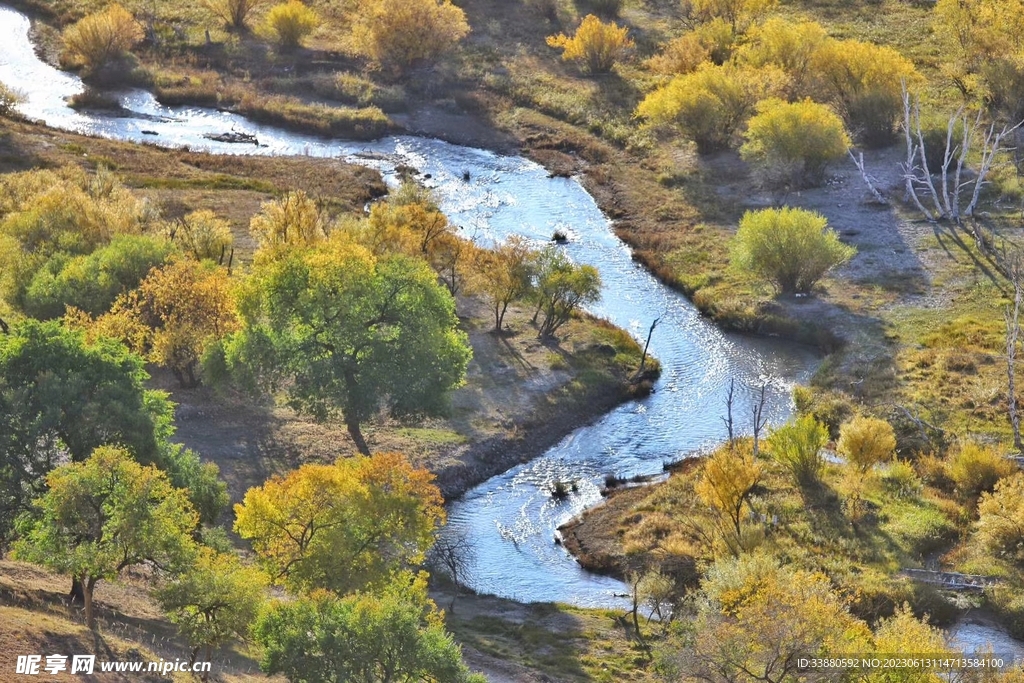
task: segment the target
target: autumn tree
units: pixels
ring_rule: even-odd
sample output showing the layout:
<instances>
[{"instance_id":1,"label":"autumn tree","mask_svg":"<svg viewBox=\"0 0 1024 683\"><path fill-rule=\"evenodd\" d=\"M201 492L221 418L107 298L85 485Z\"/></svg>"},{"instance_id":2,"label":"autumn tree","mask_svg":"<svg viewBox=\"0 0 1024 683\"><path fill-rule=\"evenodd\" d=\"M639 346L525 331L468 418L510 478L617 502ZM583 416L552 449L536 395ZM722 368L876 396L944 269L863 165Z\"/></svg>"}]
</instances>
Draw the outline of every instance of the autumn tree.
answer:
<instances>
[{"instance_id":1,"label":"autumn tree","mask_svg":"<svg viewBox=\"0 0 1024 683\"><path fill-rule=\"evenodd\" d=\"M996 484L992 492L983 494L978 506L978 538L987 550L998 556L1020 564L1024 563L1024 474L1018 473L1002 479Z\"/></svg>"},{"instance_id":2,"label":"autumn tree","mask_svg":"<svg viewBox=\"0 0 1024 683\"><path fill-rule=\"evenodd\" d=\"M766 445L771 456L789 471L795 483L802 486L814 483L818 480L823 463L820 452L829 440L828 429L816 420L813 415L803 415L774 430L769 434Z\"/></svg>"},{"instance_id":3,"label":"autumn tree","mask_svg":"<svg viewBox=\"0 0 1024 683\"><path fill-rule=\"evenodd\" d=\"M537 304L537 311L544 314L539 327L539 337L551 337L571 318L572 314L586 304L594 303L600 298L601 282L598 271L592 266L575 264L557 247L547 247L536 260L536 283L532 296Z\"/></svg>"},{"instance_id":4,"label":"autumn tree","mask_svg":"<svg viewBox=\"0 0 1024 683\"><path fill-rule=\"evenodd\" d=\"M282 199L270 201L263 204L260 211L250 220L250 231L260 250L266 249L269 254L279 247L306 246L315 244L327 238L328 229L324 214L316 202L300 189L289 193Z\"/></svg>"},{"instance_id":5,"label":"autumn tree","mask_svg":"<svg viewBox=\"0 0 1024 683\"><path fill-rule=\"evenodd\" d=\"M547 38L547 45L563 51L562 60L575 62L591 73L597 74L608 72L635 44L628 36L628 29L612 22L604 23L595 15L587 15L571 37L561 33Z\"/></svg>"},{"instance_id":6,"label":"autumn tree","mask_svg":"<svg viewBox=\"0 0 1024 683\"><path fill-rule=\"evenodd\" d=\"M355 44L364 55L391 70L401 71L422 60L433 60L454 48L470 31L464 11L447 0L369 0L360 4L355 17L353 27Z\"/></svg>"},{"instance_id":7,"label":"autumn tree","mask_svg":"<svg viewBox=\"0 0 1024 683\"><path fill-rule=\"evenodd\" d=\"M97 448L108 443L119 443L142 462L160 462L162 441L169 436L172 408L164 394L145 388L146 374L141 360L113 341L101 339L89 344L81 333L68 330L57 323L26 320L10 326L9 333L0 335L0 422L4 427L0 432L0 543L4 539L16 514L25 509L27 499L42 491L42 479L52 468L67 460L84 460Z\"/></svg>"},{"instance_id":8,"label":"autumn tree","mask_svg":"<svg viewBox=\"0 0 1024 683\"><path fill-rule=\"evenodd\" d=\"M320 20L315 11L308 7L299 0L289 0L271 8L266 17L266 29L278 42L285 49L295 48L319 26Z\"/></svg>"},{"instance_id":9,"label":"autumn tree","mask_svg":"<svg viewBox=\"0 0 1024 683\"><path fill-rule=\"evenodd\" d=\"M87 255L70 256L62 255L50 259L33 275L22 296L22 308L28 315L43 319L61 317L69 306L95 316L106 313L118 297L137 287L151 270L166 263L174 251L174 246L165 239L143 235L118 235L111 242Z\"/></svg>"},{"instance_id":10,"label":"autumn tree","mask_svg":"<svg viewBox=\"0 0 1024 683\"><path fill-rule=\"evenodd\" d=\"M413 580L407 575L399 575L380 591L340 597L330 592L320 591L293 601L279 602L261 615L254 628L254 639L264 648L260 666L268 674L282 674L290 681L308 683L334 683L338 681L364 681L368 683L388 683L400 681L432 681L438 683L483 683L483 677L470 674L462 659L460 648L444 627L443 618L427 595L426 582L420 578Z\"/></svg>"},{"instance_id":11,"label":"autumn tree","mask_svg":"<svg viewBox=\"0 0 1024 683\"><path fill-rule=\"evenodd\" d=\"M769 282L782 294L808 293L825 274L852 258L856 252L854 248L843 244L835 231L828 227L826 219L819 214L797 208L786 207L779 209L769 209L747 212L741 220L731 247L733 265Z\"/></svg>"},{"instance_id":12,"label":"autumn tree","mask_svg":"<svg viewBox=\"0 0 1024 683\"><path fill-rule=\"evenodd\" d=\"M221 263L233 244L233 236L228 222L209 210L192 211L171 225L167 231L171 240L180 245L183 251L196 260L210 260Z\"/></svg>"},{"instance_id":13,"label":"autumn tree","mask_svg":"<svg viewBox=\"0 0 1024 683\"><path fill-rule=\"evenodd\" d=\"M988 98L1011 92L1012 82L1001 82L998 76L1007 65L1013 68L1013 62L1020 59L1024 45L1024 3L1019 0L939 0L935 3L933 28L947 62L943 66L943 72L965 96Z\"/></svg>"},{"instance_id":14,"label":"autumn tree","mask_svg":"<svg viewBox=\"0 0 1024 683\"><path fill-rule=\"evenodd\" d=\"M63 36L65 50L72 60L84 66L90 71L97 71L111 62L122 57L143 39L144 33L141 25L127 9L117 3L108 5L103 11L88 15L65 30Z\"/></svg>"},{"instance_id":15,"label":"autumn tree","mask_svg":"<svg viewBox=\"0 0 1024 683\"><path fill-rule=\"evenodd\" d=\"M700 680L712 683L731 683L756 680L770 683L797 680L798 657L833 656L866 651L871 641L868 626L850 614L847 601L836 592L823 574L781 565L764 553L717 561L702 583L693 605L693 620L682 622L657 650L659 670L665 680Z\"/></svg>"},{"instance_id":16,"label":"autumn tree","mask_svg":"<svg viewBox=\"0 0 1024 683\"><path fill-rule=\"evenodd\" d=\"M23 103L25 99L24 94L0 82L0 117L12 117L16 115L17 111L17 106Z\"/></svg>"},{"instance_id":17,"label":"autumn tree","mask_svg":"<svg viewBox=\"0 0 1024 683\"><path fill-rule=\"evenodd\" d=\"M156 596L162 608L192 648L189 662L195 662L200 651L204 652L204 661L210 661L213 650L236 638L245 638L263 603L267 577L258 569L244 564L235 553L221 553L205 547L200 550L191 564L158 588Z\"/></svg>"},{"instance_id":18,"label":"autumn tree","mask_svg":"<svg viewBox=\"0 0 1024 683\"><path fill-rule=\"evenodd\" d=\"M424 261L397 255L376 259L363 248L340 236L316 248L289 251L276 260L258 263L241 295L242 330L228 339L223 346L224 362L244 383L262 388L284 387L293 406L321 420L340 411L354 442L361 453L369 454L360 426L383 407L393 415L434 414L445 411L450 391L462 383L471 352L466 334L459 329L453 300Z\"/></svg>"},{"instance_id":19,"label":"autumn tree","mask_svg":"<svg viewBox=\"0 0 1024 683\"><path fill-rule=\"evenodd\" d=\"M851 144L840 118L827 106L807 100L789 103L775 98L764 100L757 105L757 114L750 119L744 135L746 141L740 149L741 156L754 166L763 184L776 188L798 189L808 185L820 184L828 165L845 156Z\"/></svg>"},{"instance_id":20,"label":"autumn tree","mask_svg":"<svg viewBox=\"0 0 1024 683\"><path fill-rule=\"evenodd\" d=\"M478 287L491 304L494 314L496 333L501 331L505 315L509 306L514 302L525 298L532 292L536 255L525 238L513 234L506 241L489 251L480 252L477 268L480 281Z\"/></svg>"},{"instance_id":21,"label":"autumn tree","mask_svg":"<svg viewBox=\"0 0 1024 683\"><path fill-rule=\"evenodd\" d=\"M101 167L91 178L77 167L64 167L60 169L9 174L0 178L0 292L14 307L23 308L27 289L38 271L46 266L52 271L60 271L68 260L80 255L87 255L102 247L119 235L139 235L156 225L158 215L147 201L134 196L108 171Z\"/></svg>"},{"instance_id":22,"label":"autumn tree","mask_svg":"<svg viewBox=\"0 0 1024 683\"><path fill-rule=\"evenodd\" d=\"M236 505L235 531L251 542L261 561L275 580L297 591L323 588L343 593L382 583L393 571L421 562L433 541L435 531L444 521L443 501L433 481L433 475L424 470L414 469L403 456L394 453L338 460L334 465L305 465L283 477L273 477L262 486L249 489L242 504Z\"/></svg>"},{"instance_id":23,"label":"autumn tree","mask_svg":"<svg viewBox=\"0 0 1024 683\"><path fill-rule=\"evenodd\" d=\"M727 522L728 530L722 533L724 541L732 553L737 554L745 548L741 524L744 516L743 509L755 487L760 483L763 472L762 466L744 444L738 444L735 448L729 447L721 448L703 460L700 477L694 487L696 493L704 504Z\"/></svg>"},{"instance_id":24,"label":"autumn tree","mask_svg":"<svg viewBox=\"0 0 1024 683\"><path fill-rule=\"evenodd\" d=\"M120 297L109 312L96 321L96 332L123 339L130 347L150 361L169 368L183 388L194 387L200 385L199 365L207 347L239 327L231 284L225 271L208 262L202 263L189 259L182 259L152 271L140 284L138 288Z\"/></svg>"},{"instance_id":25,"label":"autumn tree","mask_svg":"<svg viewBox=\"0 0 1024 683\"><path fill-rule=\"evenodd\" d=\"M675 128L694 142L700 152L706 153L729 146L734 136L753 111L757 102L780 92L786 83L785 74L775 66L758 69L731 64L719 65L704 63L694 72L676 77L666 85L647 95L637 108L637 115L655 126Z\"/></svg>"},{"instance_id":26,"label":"autumn tree","mask_svg":"<svg viewBox=\"0 0 1024 683\"><path fill-rule=\"evenodd\" d=\"M104 446L95 450L87 460L58 467L46 477L48 491L34 502L34 514L25 518L22 537L15 545L15 557L43 565L56 572L74 577L82 583L86 623L91 630L96 628L93 601L94 588L100 580L116 578L123 570L145 564L157 570L170 570L184 563L194 551L191 533L198 524L198 517L182 490L173 488L165 475L154 467L139 465L123 448Z\"/></svg>"}]
</instances>

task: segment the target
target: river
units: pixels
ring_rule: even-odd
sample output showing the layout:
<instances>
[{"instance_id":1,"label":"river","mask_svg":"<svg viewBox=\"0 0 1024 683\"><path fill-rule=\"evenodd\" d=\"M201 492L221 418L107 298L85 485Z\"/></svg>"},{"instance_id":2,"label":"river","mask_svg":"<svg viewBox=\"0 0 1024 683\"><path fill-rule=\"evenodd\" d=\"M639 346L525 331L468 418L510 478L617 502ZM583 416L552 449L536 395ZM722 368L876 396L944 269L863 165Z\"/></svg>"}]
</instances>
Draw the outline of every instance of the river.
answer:
<instances>
[{"instance_id":1,"label":"river","mask_svg":"<svg viewBox=\"0 0 1024 683\"><path fill-rule=\"evenodd\" d=\"M476 551L466 580L473 589L526 602L557 601L587 606L618 606L625 588L619 581L586 573L554 540L556 526L600 500L599 486L607 473L625 477L661 472L663 464L691 455L723 441L725 394L731 381L736 381L735 413L740 430L750 431L750 410L761 387L765 387L765 415L771 425L785 421L793 410L791 391L795 384L807 380L818 362L813 350L799 345L727 334L705 320L684 297L661 284L647 270L633 262L628 247L618 239L593 199L575 179L551 178L544 168L526 159L414 136L393 136L369 143L355 143L296 133L248 121L241 116L200 107L165 107L148 92L131 89L120 94L123 113L77 112L68 107L65 99L84 89L78 77L55 69L38 59L28 38L29 22L24 15L0 5L0 80L27 96L19 111L54 128L110 138L222 154L296 155L335 157L376 168L394 185L397 165L410 165L426 176L443 211L469 236L486 243L517 233L544 244L557 228L571 237L564 248L574 261L596 265L603 279L602 299L589 309L641 338L654 318L660 319L650 347L664 368L651 396L625 404L575 432L540 457L484 482L450 505L448 533L465 534ZM202 136L234 130L258 136L260 146L214 142ZM558 502L548 492L554 481L575 481L577 491Z\"/></svg>"}]
</instances>

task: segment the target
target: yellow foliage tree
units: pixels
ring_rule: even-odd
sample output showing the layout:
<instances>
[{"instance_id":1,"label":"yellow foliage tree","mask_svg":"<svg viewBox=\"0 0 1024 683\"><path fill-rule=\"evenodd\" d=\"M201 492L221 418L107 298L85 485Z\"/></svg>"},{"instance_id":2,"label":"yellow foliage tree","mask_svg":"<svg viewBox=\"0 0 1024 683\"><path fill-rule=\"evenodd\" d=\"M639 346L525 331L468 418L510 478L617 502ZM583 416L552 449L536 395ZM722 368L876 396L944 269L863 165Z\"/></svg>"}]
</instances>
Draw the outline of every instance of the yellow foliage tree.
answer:
<instances>
[{"instance_id":1,"label":"yellow foliage tree","mask_svg":"<svg viewBox=\"0 0 1024 683\"><path fill-rule=\"evenodd\" d=\"M745 444L737 444L732 447L721 448L703 461L700 477L693 488L703 503L727 520L735 539L731 540L724 534L726 542L732 552L737 553L743 549L743 537L741 525L743 508L753 490L761 480L763 469Z\"/></svg>"},{"instance_id":2,"label":"yellow foliage tree","mask_svg":"<svg viewBox=\"0 0 1024 683\"><path fill-rule=\"evenodd\" d=\"M947 58L944 68L945 73L965 95L985 94L988 85L982 73L988 65L1020 54L1024 44L1024 0L939 0L935 5L933 28Z\"/></svg>"},{"instance_id":3,"label":"yellow foliage tree","mask_svg":"<svg viewBox=\"0 0 1024 683\"><path fill-rule=\"evenodd\" d=\"M639 105L636 114L655 126L673 126L695 142L699 151L705 153L728 146L739 128L753 111L757 102L781 92L787 81L783 72L774 66L757 69L727 64L721 66L705 63L692 73L676 77L671 82L648 95Z\"/></svg>"},{"instance_id":4,"label":"yellow foliage tree","mask_svg":"<svg viewBox=\"0 0 1024 683\"><path fill-rule=\"evenodd\" d=\"M233 242L233 236L228 222L209 210L193 211L169 227L168 236L180 245L185 252L197 260L206 260L221 261Z\"/></svg>"},{"instance_id":5,"label":"yellow foliage tree","mask_svg":"<svg viewBox=\"0 0 1024 683\"><path fill-rule=\"evenodd\" d=\"M547 45L563 50L562 60L576 62L591 73L605 73L631 49L636 45L628 36L628 29L612 22L604 23L594 15L588 15L583 19L572 38L561 33L547 38Z\"/></svg>"},{"instance_id":6,"label":"yellow foliage tree","mask_svg":"<svg viewBox=\"0 0 1024 683\"><path fill-rule=\"evenodd\" d=\"M491 251L479 251L476 269L478 277L477 290L484 294L492 306L495 318L495 331L500 332L507 309L513 302L524 298L531 292L536 254L525 239L519 236L514 235Z\"/></svg>"},{"instance_id":7,"label":"yellow foliage tree","mask_svg":"<svg viewBox=\"0 0 1024 683\"><path fill-rule=\"evenodd\" d=\"M757 104L758 113L749 120L744 136L746 141L740 149L741 157L754 165L763 183L773 187L781 186L790 189L819 184L828 165L845 155L851 144L841 119L828 106L807 100L790 103L772 97Z\"/></svg>"},{"instance_id":8,"label":"yellow foliage tree","mask_svg":"<svg viewBox=\"0 0 1024 683\"><path fill-rule=\"evenodd\" d=\"M850 614L847 601L833 589L827 577L820 573L783 566L762 552L733 559L721 560L713 566L696 597L692 636L684 643L669 637L659 648L661 661L670 680L737 681L798 681L797 667L799 656L823 656L836 657L865 651L870 643L870 631L866 624Z\"/></svg>"},{"instance_id":9,"label":"yellow foliage tree","mask_svg":"<svg viewBox=\"0 0 1024 683\"><path fill-rule=\"evenodd\" d=\"M332 465L305 465L283 477L277 476L246 493L243 503L235 506L235 531L251 542L261 561L276 581L296 590L323 588L342 594L386 581L392 572L421 562L434 539L434 532L445 520L443 501L430 472L412 467L404 456L392 452L366 457L340 459Z\"/></svg>"},{"instance_id":10,"label":"yellow foliage tree","mask_svg":"<svg viewBox=\"0 0 1024 683\"><path fill-rule=\"evenodd\" d=\"M88 15L65 30L63 35L64 47L73 60L91 70L98 70L115 59L120 58L144 38L143 28L130 12L117 3L109 5L103 12Z\"/></svg>"},{"instance_id":11,"label":"yellow foliage tree","mask_svg":"<svg viewBox=\"0 0 1024 683\"><path fill-rule=\"evenodd\" d=\"M368 0L360 3L353 25L355 43L363 54L382 65L393 70L401 70L421 60L431 60L453 48L469 33L470 28L463 11L448 0Z\"/></svg>"},{"instance_id":12,"label":"yellow foliage tree","mask_svg":"<svg viewBox=\"0 0 1024 683\"><path fill-rule=\"evenodd\" d=\"M289 193L283 199L271 201L263 204L259 213L250 220L250 231L261 251L272 256L278 247L308 246L324 240L329 232L322 212L316 202L300 189Z\"/></svg>"},{"instance_id":13,"label":"yellow foliage tree","mask_svg":"<svg viewBox=\"0 0 1024 683\"><path fill-rule=\"evenodd\" d=\"M230 280L225 271L211 264L185 259L151 271L138 288L119 297L110 312L97 319L93 332L124 340L128 346L150 361L169 368L183 387L194 387L200 383L199 365L207 346L239 327Z\"/></svg>"}]
</instances>

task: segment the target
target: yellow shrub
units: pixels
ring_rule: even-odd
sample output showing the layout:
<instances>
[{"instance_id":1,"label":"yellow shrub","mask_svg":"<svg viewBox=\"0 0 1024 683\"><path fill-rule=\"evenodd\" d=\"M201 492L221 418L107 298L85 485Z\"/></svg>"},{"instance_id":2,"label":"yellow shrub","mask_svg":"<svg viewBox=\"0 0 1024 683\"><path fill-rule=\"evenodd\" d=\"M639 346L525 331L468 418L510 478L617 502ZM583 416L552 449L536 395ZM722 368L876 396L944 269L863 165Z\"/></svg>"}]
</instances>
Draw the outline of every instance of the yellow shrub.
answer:
<instances>
[{"instance_id":1,"label":"yellow shrub","mask_svg":"<svg viewBox=\"0 0 1024 683\"><path fill-rule=\"evenodd\" d=\"M965 496L976 496L993 489L997 481L1012 474L1015 470L1014 464L995 448L981 445L971 441L963 442L949 461L949 475L955 484L958 491Z\"/></svg>"},{"instance_id":2,"label":"yellow shrub","mask_svg":"<svg viewBox=\"0 0 1024 683\"><path fill-rule=\"evenodd\" d=\"M677 77L668 84L648 95L637 108L637 116L644 118L654 125L673 125L695 142L702 153L728 146L737 130L753 110L757 102L780 92L786 83L785 75L775 67L756 69L728 64L720 66L705 63L695 72Z\"/></svg>"},{"instance_id":3,"label":"yellow shrub","mask_svg":"<svg viewBox=\"0 0 1024 683\"><path fill-rule=\"evenodd\" d=\"M828 40L816 51L812 66L817 85L815 99L831 103L843 116L850 130L864 143L870 145L884 145L891 142L902 114L902 93L903 83L913 86L920 78L911 62L894 49L856 40Z\"/></svg>"},{"instance_id":4,"label":"yellow shrub","mask_svg":"<svg viewBox=\"0 0 1024 683\"><path fill-rule=\"evenodd\" d=\"M829 39L823 27L815 22L807 21L794 24L780 18L771 18L762 25L751 30L746 43L737 53L739 61L757 67L772 65L782 69L790 79L787 95L793 98L815 97L813 71L817 52Z\"/></svg>"},{"instance_id":5,"label":"yellow shrub","mask_svg":"<svg viewBox=\"0 0 1024 683\"><path fill-rule=\"evenodd\" d=\"M228 222L218 217L214 212L208 210L193 211L170 228L171 238L180 244L186 252L198 260L219 260L231 246L233 241L233 236Z\"/></svg>"},{"instance_id":6,"label":"yellow shrub","mask_svg":"<svg viewBox=\"0 0 1024 683\"><path fill-rule=\"evenodd\" d=\"M267 29L278 41L284 48L293 48L298 46L302 40L313 32L319 24L319 18L315 12L298 0L288 0L290 1L273 7L267 15L266 24Z\"/></svg>"},{"instance_id":7,"label":"yellow shrub","mask_svg":"<svg viewBox=\"0 0 1024 683\"><path fill-rule=\"evenodd\" d=\"M609 71L616 61L622 58L626 51L634 47L634 43L628 36L628 28L620 27L613 22L603 23L595 15L589 15L584 18L573 37L569 37L564 34L547 37L548 46L563 49L562 60L577 62L592 73L601 73Z\"/></svg>"},{"instance_id":8,"label":"yellow shrub","mask_svg":"<svg viewBox=\"0 0 1024 683\"><path fill-rule=\"evenodd\" d=\"M851 145L841 120L827 105L815 103L808 99L801 102L789 103L773 98L758 103L758 114L750 119L745 135L746 141L740 150L742 157L757 166L762 179L768 179L771 185L783 184L789 188L820 183L827 165L844 156Z\"/></svg>"},{"instance_id":9,"label":"yellow shrub","mask_svg":"<svg viewBox=\"0 0 1024 683\"><path fill-rule=\"evenodd\" d=\"M470 29L463 11L448 0L364 0L360 5L354 24L354 37L358 48L366 56L381 64L393 69L400 69L408 66L419 60L432 59L451 49L468 34Z\"/></svg>"},{"instance_id":10,"label":"yellow shrub","mask_svg":"<svg viewBox=\"0 0 1024 683\"><path fill-rule=\"evenodd\" d=\"M63 38L65 48L71 57L90 70L98 69L113 60L124 55L144 37L143 29L130 12L120 5L112 4L101 12L89 15L65 30Z\"/></svg>"},{"instance_id":11,"label":"yellow shrub","mask_svg":"<svg viewBox=\"0 0 1024 683\"><path fill-rule=\"evenodd\" d=\"M866 472L876 465L892 459L894 455L896 444L894 430L887 421L870 417L858 416L842 426L837 447L840 454L844 456L849 464L862 472Z\"/></svg>"}]
</instances>

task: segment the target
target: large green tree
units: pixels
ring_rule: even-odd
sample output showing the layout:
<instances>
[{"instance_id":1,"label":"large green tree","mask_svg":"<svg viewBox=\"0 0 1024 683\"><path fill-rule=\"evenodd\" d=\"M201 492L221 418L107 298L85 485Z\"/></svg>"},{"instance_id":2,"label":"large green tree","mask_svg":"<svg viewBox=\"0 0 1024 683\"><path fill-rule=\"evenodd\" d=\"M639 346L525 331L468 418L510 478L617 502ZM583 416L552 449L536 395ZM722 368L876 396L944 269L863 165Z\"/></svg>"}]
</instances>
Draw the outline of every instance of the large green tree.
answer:
<instances>
[{"instance_id":1,"label":"large green tree","mask_svg":"<svg viewBox=\"0 0 1024 683\"><path fill-rule=\"evenodd\" d=\"M471 353L466 334L459 329L453 299L425 262L396 254L377 259L365 249L340 236L312 248L291 250L274 259L260 260L239 302L245 328L224 344L226 364L257 385L286 387L292 405L322 420L340 410L356 447L364 454L370 453L359 426L382 408L398 415L439 413L447 407L450 390L462 384Z\"/></svg>"},{"instance_id":2,"label":"large green tree","mask_svg":"<svg viewBox=\"0 0 1024 683\"><path fill-rule=\"evenodd\" d=\"M57 323L26 320L11 326L7 334L0 334L0 441L0 541L6 537L12 519L41 488L42 478L56 465L67 460L82 460L100 445L115 443L122 445L141 462L160 462L163 439L170 435L172 408L164 393L144 389L147 377L140 359L115 342L101 339L89 344L82 334L68 330Z\"/></svg>"},{"instance_id":3,"label":"large green tree","mask_svg":"<svg viewBox=\"0 0 1024 683\"><path fill-rule=\"evenodd\" d=\"M34 511L22 517L22 537L15 544L15 557L43 565L57 572L76 578L82 584L86 622L90 629L96 628L93 606L93 590L100 580L114 578L127 568L147 564L159 570L169 570L180 566L195 552L191 534L198 524L198 517L183 490L174 488L165 474L153 466L141 466L125 449L109 446L98 447L85 462L66 464L53 470L45 479L49 490L34 502Z\"/></svg>"},{"instance_id":4,"label":"large green tree","mask_svg":"<svg viewBox=\"0 0 1024 683\"><path fill-rule=\"evenodd\" d=\"M264 647L261 668L270 674L283 674L289 681L307 683L339 683L351 681L370 683L395 683L409 681L431 681L437 683L478 683L486 679L470 673L462 660L460 648L445 630L441 616L427 596L423 580L410 581L408 575L401 575L379 594L359 593L343 597L324 591L297 600L279 603L262 615L254 627L255 640Z\"/></svg>"},{"instance_id":5,"label":"large green tree","mask_svg":"<svg viewBox=\"0 0 1024 683\"><path fill-rule=\"evenodd\" d=\"M210 661L212 650L236 637L244 639L263 602L267 578L258 568L244 565L235 553L219 553L210 548L202 548L191 565L157 590L157 598L171 620L193 648L189 659L194 662L200 650L204 649L204 661Z\"/></svg>"}]
</instances>

